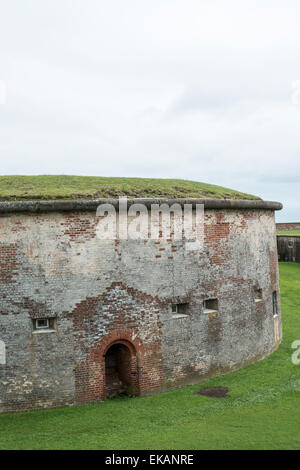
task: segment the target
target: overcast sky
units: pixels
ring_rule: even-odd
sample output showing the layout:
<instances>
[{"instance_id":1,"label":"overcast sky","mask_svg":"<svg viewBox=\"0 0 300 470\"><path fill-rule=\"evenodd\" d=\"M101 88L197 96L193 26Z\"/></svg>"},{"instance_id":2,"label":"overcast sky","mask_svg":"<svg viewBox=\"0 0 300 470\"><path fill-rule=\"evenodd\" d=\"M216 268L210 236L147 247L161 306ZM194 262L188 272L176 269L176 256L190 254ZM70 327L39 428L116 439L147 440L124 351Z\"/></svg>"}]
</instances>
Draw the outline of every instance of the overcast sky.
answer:
<instances>
[{"instance_id":1,"label":"overcast sky","mask_svg":"<svg viewBox=\"0 0 300 470\"><path fill-rule=\"evenodd\" d=\"M191 179L220 185L259 195L265 199L282 201L286 208L276 216L279 221L300 221L300 4L299 0L85 0L0 0L0 79L6 86L6 101L0 104L0 174L66 174L116 176L130 176Z\"/></svg>"}]
</instances>

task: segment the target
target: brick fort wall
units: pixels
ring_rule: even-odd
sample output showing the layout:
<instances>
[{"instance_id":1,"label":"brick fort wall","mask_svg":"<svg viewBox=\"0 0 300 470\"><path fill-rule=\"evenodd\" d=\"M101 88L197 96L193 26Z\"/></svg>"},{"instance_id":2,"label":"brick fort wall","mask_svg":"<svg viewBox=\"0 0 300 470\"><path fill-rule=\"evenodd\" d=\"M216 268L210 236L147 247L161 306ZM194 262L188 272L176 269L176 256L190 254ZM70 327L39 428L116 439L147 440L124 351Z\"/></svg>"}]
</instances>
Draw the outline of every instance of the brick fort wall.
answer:
<instances>
[{"instance_id":1,"label":"brick fort wall","mask_svg":"<svg viewBox=\"0 0 300 470\"><path fill-rule=\"evenodd\" d=\"M97 220L93 211L2 213L0 219L0 338L6 345L6 364L0 364L0 411L14 411L32 408L86 403L107 398L105 356L112 344L121 344L128 349L127 375L136 394L144 395L199 381L205 378L236 369L266 356L277 347L281 339L281 326L275 219L273 210L261 209L206 209L205 214L205 248L199 252L185 250L184 241L168 240L101 240L96 235ZM35 319L47 319L52 327L45 331L35 330ZM174 314L172 305L184 306L184 313ZM208 308L204 301L215 298L215 308ZM276 293L277 311L274 313L274 293Z\"/></svg>"}]
</instances>

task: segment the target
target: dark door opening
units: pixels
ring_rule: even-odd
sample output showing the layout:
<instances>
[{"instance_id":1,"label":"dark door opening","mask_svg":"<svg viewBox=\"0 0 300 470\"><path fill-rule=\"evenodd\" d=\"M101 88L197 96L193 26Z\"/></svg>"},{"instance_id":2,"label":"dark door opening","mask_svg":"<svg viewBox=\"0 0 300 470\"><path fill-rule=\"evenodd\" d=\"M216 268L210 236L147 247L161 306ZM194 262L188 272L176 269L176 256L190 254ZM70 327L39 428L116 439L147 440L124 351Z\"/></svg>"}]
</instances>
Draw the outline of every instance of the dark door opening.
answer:
<instances>
[{"instance_id":1,"label":"dark door opening","mask_svg":"<svg viewBox=\"0 0 300 470\"><path fill-rule=\"evenodd\" d=\"M105 356L106 392L106 397L112 397L122 395L133 395L135 387L135 373L133 372L134 366L132 362L132 357L129 349L123 344L118 343L111 346L108 350Z\"/></svg>"}]
</instances>

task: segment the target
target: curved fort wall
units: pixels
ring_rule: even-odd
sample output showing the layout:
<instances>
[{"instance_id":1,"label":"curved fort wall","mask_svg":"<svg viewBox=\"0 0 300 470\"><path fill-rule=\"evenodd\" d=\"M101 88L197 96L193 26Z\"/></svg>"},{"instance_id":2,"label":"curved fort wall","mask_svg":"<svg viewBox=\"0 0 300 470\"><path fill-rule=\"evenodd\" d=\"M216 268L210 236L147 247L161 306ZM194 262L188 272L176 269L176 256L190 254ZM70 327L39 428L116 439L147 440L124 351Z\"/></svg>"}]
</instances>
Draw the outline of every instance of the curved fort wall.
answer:
<instances>
[{"instance_id":1,"label":"curved fort wall","mask_svg":"<svg viewBox=\"0 0 300 470\"><path fill-rule=\"evenodd\" d=\"M130 377L130 389L133 394L143 395L194 382L238 368L265 357L277 347L281 339L281 323L275 222L273 210L280 209L280 204L255 201L197 200L205 205L205 241L203 251L186 251L183 240L101 240L96 235L95 207L102 201L67 201L43 203L0 203L0 340L5 342L6 362L0 365L0 411L5 411L83 403L105 399L108 393L108 375L122 364L122 378ZM37 320L47 322L47 329L37 328Z\"/></svg>"}]
</instances>

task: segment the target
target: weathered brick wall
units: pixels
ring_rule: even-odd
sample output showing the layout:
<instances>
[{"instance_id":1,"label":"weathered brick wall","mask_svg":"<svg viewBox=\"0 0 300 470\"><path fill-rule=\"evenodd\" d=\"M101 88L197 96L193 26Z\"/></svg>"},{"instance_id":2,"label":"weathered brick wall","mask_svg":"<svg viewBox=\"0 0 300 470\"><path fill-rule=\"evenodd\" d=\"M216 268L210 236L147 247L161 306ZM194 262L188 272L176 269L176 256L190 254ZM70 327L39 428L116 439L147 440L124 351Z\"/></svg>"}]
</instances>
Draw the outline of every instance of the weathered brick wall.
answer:
<instances>
[{"instance_id":1,"label":"weathered brick wall","mask_svg":"<svg viewBox=\"0 0 300 470\"><path fill-rule=\"evenodd\" d=\"M133 382L136 392L143 395L227 371L264 357L278 345L281 337L280 309L278 319L274 322L272 307L272 292L279 292L275 222L273 212L266 210L208 210L206 214L205 244L204 251L197 253L186 250L182 241L103 241L96 236L96 218L93 212L26 214L13 214L0 216L0 340L6 341L7 365L0 365L0 411L4 411L87 402L106 398L105 372L105 354L113 343L121 343L130 350ZM56 318L55 332L33 333L32 318ZM219 311L206 313L203 309L203 300L211 297L219 298ZM185 317L173 318L171 303L188 303ZM262 289L262 299L255 303L254 288Z\"/></svg>"},{"instance_id":2,"label":"weathered brick wall","mask_svg":"<svg viewBox=\"0 0 300 470\"><path fill-rule=\"evenodd\" d=\"M300 230L300 222L296 222L292 223L277 223L276 226L277 230Z\"/></svg>"},{"instance_id":3,"label":"weathered brick wall","mask_svg":"<svg viewBox=\"0 0 300 470\"><path fill-rule=\"evenodd\" d=\"M194 266L187 270L186 257L176 267L176 279L174 287L177 293L181 291L183 296L188 293L183 291L189 286L190 306L190 313L188 317L177 320L168 319L164 324L163 332L164 378L168 386L176 385L180 383L189 383L199 380L199 375L210 376L236 368L265 356L274 348L276 343L273 317L272 296L273 291L279 292L275 227L273 216L270 212L219 212L206 212L206 225L205 230L206 240L204 252L194 259ZM220 299L218 312L205 313L201 300L212 297ZM254 288L262 288L262 300L255 302ZM188 278L188 283L182 283L182 278Z\"/></svg>"}]
</instances>

